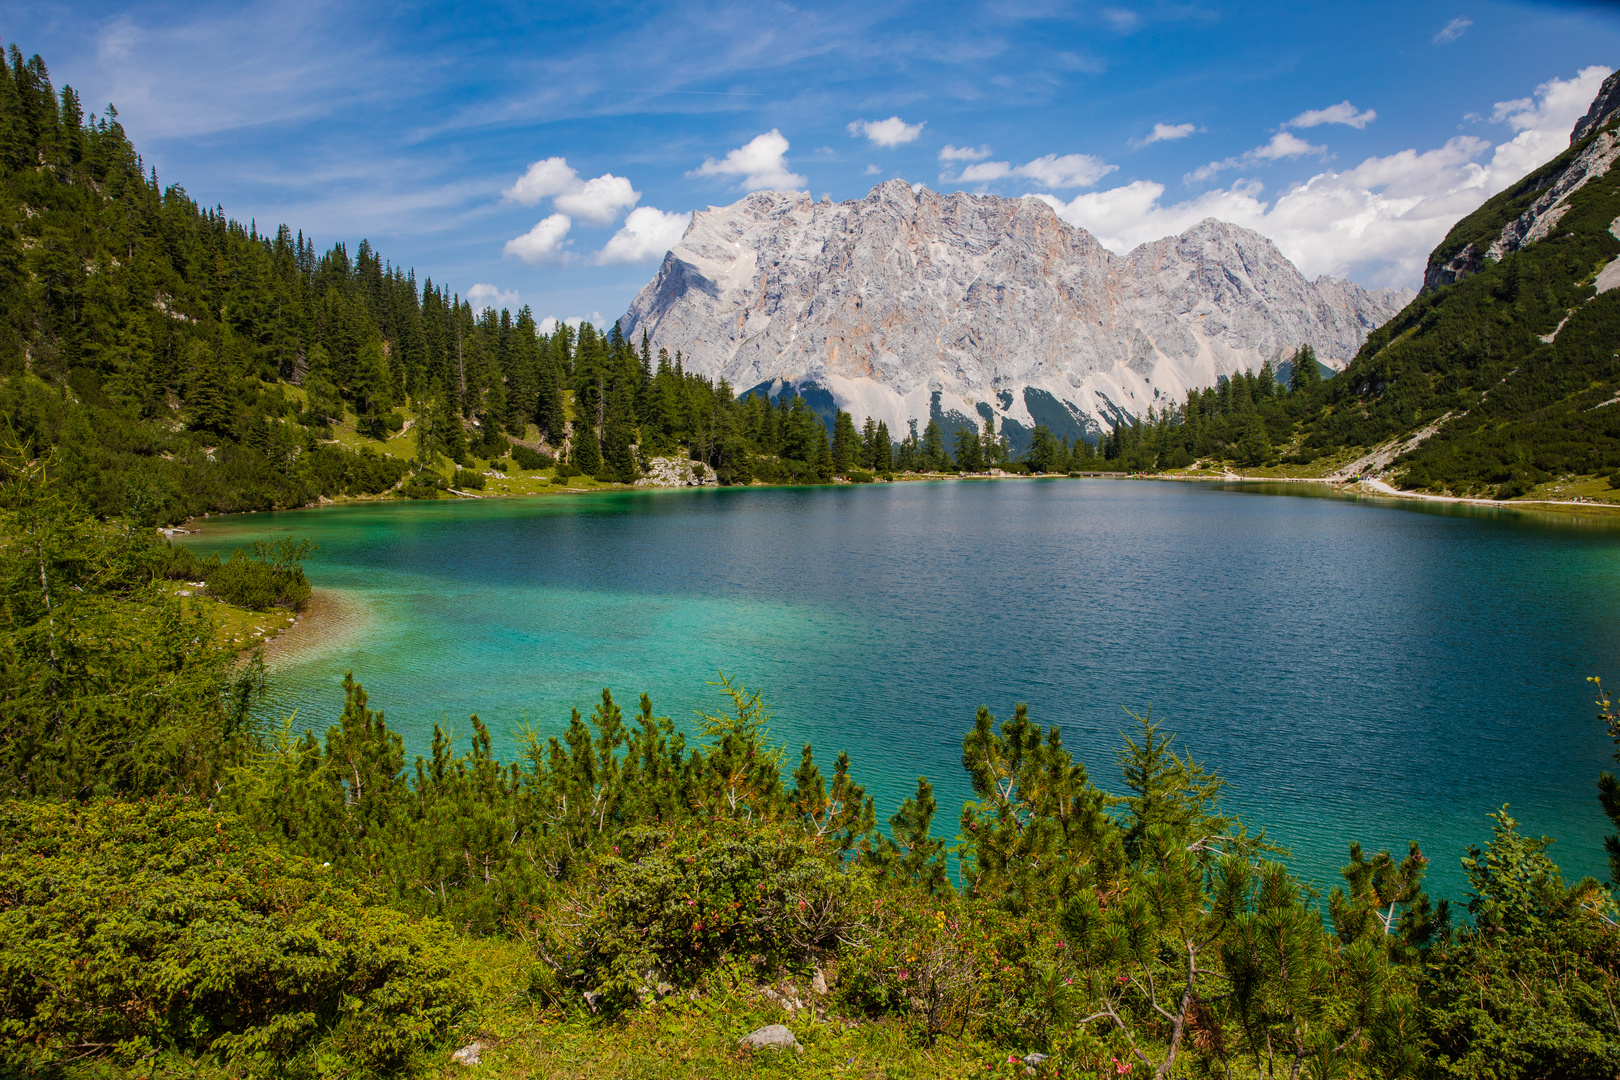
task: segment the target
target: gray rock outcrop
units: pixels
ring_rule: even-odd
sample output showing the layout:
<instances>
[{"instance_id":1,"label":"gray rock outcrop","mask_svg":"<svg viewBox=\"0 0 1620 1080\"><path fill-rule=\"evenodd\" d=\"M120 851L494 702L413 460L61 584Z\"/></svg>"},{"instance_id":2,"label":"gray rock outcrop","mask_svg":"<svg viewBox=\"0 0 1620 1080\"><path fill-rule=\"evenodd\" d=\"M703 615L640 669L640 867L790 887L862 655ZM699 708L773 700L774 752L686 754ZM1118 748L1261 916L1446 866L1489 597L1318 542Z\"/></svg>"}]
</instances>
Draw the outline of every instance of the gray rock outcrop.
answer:
<instances>
[{"instance_id":1,"label":"gray rock outcrop","mask_svg":"<svg viewBox=\"0 0 1620 1080\"><path fill-rule=\"evenodd\" d=\"M757 1029L739 1041L739 1047L756 1048L797 1049L799 1044L792 1032L785 1026L772 1024Z\"/></svg>"},{"instance_id":2,"label":"gray rock outcrop","mask_svg":"<svg viewBox=\"0 0 1620 1080\"><path fill-rule=\"evenodd\" d=\"M1575 125L1570 136L1570 145L1577 143L1590 132L1600 128L1620 116L1620 71L1616 71L1605 80L1588 111Z\"/></svg>"},{"instance_id":3,"label":"gray rock outcrop","mask_svg":"<svg viewBox=\"0 0 1620 1080\"><path fill-rule=\"evenodd\" d=\"M1306 341L1334 368L1347 363L1368 334L1406 304L1410 291L1369 290L1327 277L1309 282L1269 240L1252 231L1211 219L1118 257L1037 199L937 193L895 180L874 188L865 198L836 204L796 192L756 192L730 206L700 212L621 322L627 338L647 332L654 346L682 352L686 370L727 379L735 390L817 387L857 419L883 420L896 439L931 416L976 425L987 411L1013 433L1044 423L1058 435L1098 435L1120 419L1184 401L1187 390L1213 385L1219 376L1286 360Z\"/></svg>"}]
</instances>

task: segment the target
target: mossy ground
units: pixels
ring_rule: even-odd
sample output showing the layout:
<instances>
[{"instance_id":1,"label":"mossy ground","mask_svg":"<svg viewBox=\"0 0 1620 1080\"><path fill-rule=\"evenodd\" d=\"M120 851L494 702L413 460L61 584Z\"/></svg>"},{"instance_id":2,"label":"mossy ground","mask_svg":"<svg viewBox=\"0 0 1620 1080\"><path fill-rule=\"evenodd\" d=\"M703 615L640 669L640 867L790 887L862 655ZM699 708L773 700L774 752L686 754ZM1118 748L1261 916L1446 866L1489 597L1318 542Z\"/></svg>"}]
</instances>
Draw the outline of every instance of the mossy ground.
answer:
<instances>
[{"instance_id":1,"label":"mossy ground","mask_svg":"<svg viewBox=\"0 0 1620 1080\"><path fill-rule=\"evenodd\" d=\"M240 608L200 593L196 586L187 582L164 582L160 587L172 595L179 596L185 614L201 609L216 627L216 641L223 647L239 652L273 639L296 624L294 613L281 609L257 612Z\"/></svg>"},{"instance_id":2,"label":"mossy ground","mask_svg":"<svg viewBox=\"0 0 1620 1080\"><path fill-rule=\"evenodd\" d=\"M902 1024L790 1013L766 1000L747 978L718 971L694 996L677 994L612 1021L534 1001L529 994L530 974L537 962L523 943L490 939L465 941L465 958L477 982L481 1016L464 1037L494 1045L483 1051L478 1075L519 1080L595 1080L599 1078L788 1077L939 1078L946 1080L997 1075L998 1053L983 1044L941 1038L932 1045ZM787 1025L801 1044L800 1052L739 1049L741 1038L767 1023ZM447 1050L433 1075L444 1078L469 1076L471 1071L451 1061Z\"/></svg>"}]
</instances>

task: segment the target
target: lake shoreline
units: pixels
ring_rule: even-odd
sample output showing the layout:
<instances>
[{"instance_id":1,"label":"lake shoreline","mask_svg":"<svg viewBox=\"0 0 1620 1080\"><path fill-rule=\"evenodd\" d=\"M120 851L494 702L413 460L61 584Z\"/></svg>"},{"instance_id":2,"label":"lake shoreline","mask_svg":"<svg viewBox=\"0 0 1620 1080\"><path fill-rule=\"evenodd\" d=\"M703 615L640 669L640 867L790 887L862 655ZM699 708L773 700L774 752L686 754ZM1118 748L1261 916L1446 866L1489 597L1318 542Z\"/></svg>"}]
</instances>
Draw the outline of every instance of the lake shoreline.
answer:
<instances>
[{"instance_id":1,"label":"lake shoreline","mask_svg":"<svg viewBox=\"0 0 1620 1080\"><path fill-rule=\"evenodd\" d=\"M366 605L345 590L316 588L312 592L290 626L262 642L262 655L267 668L272 669L279 665L331 648L363 630L368 619Z\"/></svg>"},{"instance_id":2,"label":"lake shoreline","mask_svg":"<svg viewBox=\"0 0 1620 1080\"><path fill-rule=\"evenodd\" d=\"M931 473L897 475L890 481L875 480L874 484L960 481L1051 480L1076 479L1141 480L1168 482L1310 484L1328 487L1340 493L1416 502L1445 503L1545 513L1570 513L1599 516L1620 515L1620 505L1587 500L1497 500L1404 491L1375 478L1350 481L1329 477L1260 476L1226 472L1219 475L1176 473L1157 474L1086 472L1077 477L1064 474L1037 475L999 472L989 473L953 474ZM546 498L620 492L663 492L717 490L716 486L638 487L627 483L590 487L557 486L555 490L535 492L503 492L477 495L458 493L456 500L411 500L394 498L392 493L324 498L304 506L223 514L208 514L187 520L182 526L158 529L164 535L201 534L205 522L257 513L306 511L355 504L393 502L444 502L465 500ZM760 489L862 486L843 479L825 484L784 485L757 482L729 486L734 489Z\"/></svg>"}]
</instances>

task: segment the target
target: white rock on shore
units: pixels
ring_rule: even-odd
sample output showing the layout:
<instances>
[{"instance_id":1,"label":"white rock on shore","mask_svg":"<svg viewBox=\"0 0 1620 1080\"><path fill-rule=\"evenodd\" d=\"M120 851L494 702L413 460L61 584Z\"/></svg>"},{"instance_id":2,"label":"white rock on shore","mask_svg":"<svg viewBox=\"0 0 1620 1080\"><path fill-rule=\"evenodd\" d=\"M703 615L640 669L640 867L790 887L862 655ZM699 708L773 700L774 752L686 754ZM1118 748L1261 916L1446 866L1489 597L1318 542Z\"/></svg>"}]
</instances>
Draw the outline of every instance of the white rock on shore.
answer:
<instances>
[{"instance_id":1,"label":"white rock on shore","mask_svg":"<svg viewBox=\"0 0 1620 1080\"><path fill-rule=\"evenodd\" d=\"M715 472L701 463L681 458L667 457L655 457L650 460L642 478L635 481L634 486L664 488L718 486Z\"/></svg>"}]
</instances>

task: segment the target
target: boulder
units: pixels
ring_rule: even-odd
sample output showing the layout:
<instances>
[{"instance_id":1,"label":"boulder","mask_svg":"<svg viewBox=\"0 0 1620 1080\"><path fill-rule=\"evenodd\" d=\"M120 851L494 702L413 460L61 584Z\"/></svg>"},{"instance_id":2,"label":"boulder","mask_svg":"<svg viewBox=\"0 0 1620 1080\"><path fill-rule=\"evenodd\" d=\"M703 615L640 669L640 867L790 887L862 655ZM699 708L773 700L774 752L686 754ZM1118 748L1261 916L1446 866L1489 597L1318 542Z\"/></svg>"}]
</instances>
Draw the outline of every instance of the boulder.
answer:
<instances>
[{"instance_id":1,"label":"boulder","mask_svg":"<svg viewBox=\"0 0 1620 1080\"><path fill-rule=\"evenodd\" d=\"M793 1033L784 1025L768 1025L757 1029L740 1040L739 1047L759 1049L765 1048L798 1049L799 1045Z\"/></svg>"}]
</instances>

